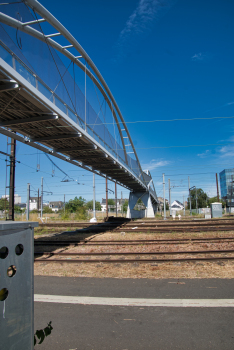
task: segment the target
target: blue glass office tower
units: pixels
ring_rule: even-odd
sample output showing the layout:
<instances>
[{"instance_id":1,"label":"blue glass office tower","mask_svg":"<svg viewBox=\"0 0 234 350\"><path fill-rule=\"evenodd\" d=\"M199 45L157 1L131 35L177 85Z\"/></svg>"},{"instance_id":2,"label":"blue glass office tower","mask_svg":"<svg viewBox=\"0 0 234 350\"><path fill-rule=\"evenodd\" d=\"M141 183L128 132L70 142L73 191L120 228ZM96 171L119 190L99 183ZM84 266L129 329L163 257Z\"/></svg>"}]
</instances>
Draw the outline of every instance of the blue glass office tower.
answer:
<instances>
[{"instance_id":1,"label":"blue glass office tower","mask_svg":"<svg viewBox=\"0 0 234 350\"><path fill-rule=\"evenodd\" d=\"M220 178L221 197L226 201L228 207L229 206L234 206L234 168L232 169L225 169L219 174Z\"/></svg>"}]
</instances>

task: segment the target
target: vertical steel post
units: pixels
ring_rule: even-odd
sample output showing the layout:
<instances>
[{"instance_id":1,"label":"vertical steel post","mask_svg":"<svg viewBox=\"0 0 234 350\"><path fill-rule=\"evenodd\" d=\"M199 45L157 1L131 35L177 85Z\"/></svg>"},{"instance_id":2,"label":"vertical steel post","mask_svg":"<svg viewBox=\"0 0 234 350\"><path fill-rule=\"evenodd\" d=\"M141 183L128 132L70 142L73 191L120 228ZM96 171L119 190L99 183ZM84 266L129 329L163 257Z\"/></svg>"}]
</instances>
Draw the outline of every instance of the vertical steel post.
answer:
<instances>
[{"instance_id":1,"label":"vertical steel post","mask_svg":"<svg viewBox=\"0 0 234 350\"><path fill-rule=\"evenodd\" d=\"M9 194L9 220L15 221L14 220L14 201L15 183L15 156L16 140L12 138L11 139L11 146L10 165L10 175Z\"/></svg>"},{"instance_id":2,"label":"vertical steel post","mask_svg":"<svg viewBox=\"0 0 234 350\"><path fill-rule=\"evenodd\" d=\"M43 176L41 179L41 219L43 215Z\"/></svg>"},{"instance_id":3,"label":"vertical steel post","mask_svg":"<svg viewBox=\"0 0 234 350\"><path fill-rule=\"evenodd\" d=\"M197 188L195 186L196 192L196 213L198 213L198 209L197 196Z\"/></svg>"},{"instance_id":4,"label":"vertical steel post","mask_svg":"<svg viewBox=\"0 0 234 350\"><path fill-rule=\"evenodd\" d=\"M117 185L115 181L115 198L116 212L116 218L118 216L117 207Z\"/></svg>"},{"instance_id":5,"label":"vertical steel post","mask_svg":"<svg viewBox=\"0 0 234 350\"><path fill-rule=\"evenodd\" d=\"M39 194L39 187L38 189L38 194L37 207L38 213L39 211L39 207L40 209L39 202L39 197L40 199Z\"/></svg>"},{"instance_id":6,"label":"vertical steel post","mask_svg":"<svg viewBox=\"0 0 234 350\"><path fill-rule=\"evenodd\" d=\"M122 191L121 192L121 206L122 216L123 218L123 204Z\"/></svg>"},{"instance_id":7,"label":"vertical steel post","mask_svg":"<svg viewBox=\"0 0 234 350\"><path fill-rule=\"evenodd\" d=\"M171 216L171 190L170 183L170 179L168 179L169 194L169 216Z\"/></svg>"},{"instance_id":8,"label":"vertical steel post","mask_svg":"<svg viewBox=\"0 0 234 350\"><path fill-rule=\"evenodd\" d=\"M27 221L29 221L30 204L30 183L28 183L27 186Z\"/></svg>"},{"instance_id":9,"label":"vertical steel post","mask_svg":"<svg viewBox=\"0 0 234 350\"><path fill-rule=\"evenodd\" d=\"M216 179L217 193L217 202L219 202L219 192L218 179L217 172L216 174Z\"/></svg>"},{"instance_id":10,"label":"vertical steel post","mask_svg":"<svg viewBox=\"0 0 234 350\"><path fill-rule=\"evenodd\" d=\"M190 179L188 175L188 180L189 194L190 208L190 216L192 214L191 205L191 198L190 185Z\"/></svg>"},{"instance_id":11,"label":"vertical steel post","mask_svg":"<svg viewBox=\"0 0 234 350\"><path fill-rule=\"evenodd\" d=\"M65 212L65 193L64 195L64 214Z\"/></svg>"},{"instance_id":12,"label":"vertical steel post","mask_svg":"<svg viewBox=\"0 0 234 350\"><path fill-rule=\"evenodd\" d=\"M164 220L166 220L166 209L165 194L165 175L163 172L163 189L164 203Z\"/></svg>"},{"instance_id":13,"label":"vertical steel post","mask_svg":"<svg viewBox=\"0 0 234 350\"><path fill-rule=\"evenodd\" d=\"M185 215L185 203L184 196L183 194L183 199L184 211L184 217Z\"/></svg>"},{"instance_id":14,"label":"vertical steel post","mask_svg":"<svg viewBox=\"0 0 234 350\"><path fill-rule=\"evenodd\" d=\"M108 218L108 181L106 176L106 218Z\"/></svg>"},{"instance_id":15,"label":"vertical steel post","mask_svg":"<svg viewBox=\"0 0 234 350\"><path fill-rule=\"evenodd\" d=\"M85 63L85 131L87 131L87 121L86 116L87 118L86 102L86 61Z\"/></svg>"},{"instance_id":16,"label":"vertical steel post","mask_svg":"<svg viewBox=\"0 0 234 350\"><path fill-rule=\"evenodd\" d=\"M95 196L95 173L93 173L93 219L96 220L96 211Z\"/></svg>"}]
</instances>

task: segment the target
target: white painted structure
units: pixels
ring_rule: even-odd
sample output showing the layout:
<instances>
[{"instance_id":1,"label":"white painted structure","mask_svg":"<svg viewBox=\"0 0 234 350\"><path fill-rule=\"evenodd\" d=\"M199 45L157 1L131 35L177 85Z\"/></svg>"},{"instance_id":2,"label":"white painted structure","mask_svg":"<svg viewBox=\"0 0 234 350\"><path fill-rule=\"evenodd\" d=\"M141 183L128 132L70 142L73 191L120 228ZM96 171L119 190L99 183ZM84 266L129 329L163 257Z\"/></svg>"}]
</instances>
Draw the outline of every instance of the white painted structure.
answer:
<instances>
[{"instance_id":1,"label":"white painted structure","mask_svg":"<svg viewBox=\"0 0 234 350\"><path fill-rule=\"evenodd\" d=\"M175 200L171 205L171 210L174 211L179 211L184 209L184 207L182 203L177 200Z\"/></svg>"}]
</instances>

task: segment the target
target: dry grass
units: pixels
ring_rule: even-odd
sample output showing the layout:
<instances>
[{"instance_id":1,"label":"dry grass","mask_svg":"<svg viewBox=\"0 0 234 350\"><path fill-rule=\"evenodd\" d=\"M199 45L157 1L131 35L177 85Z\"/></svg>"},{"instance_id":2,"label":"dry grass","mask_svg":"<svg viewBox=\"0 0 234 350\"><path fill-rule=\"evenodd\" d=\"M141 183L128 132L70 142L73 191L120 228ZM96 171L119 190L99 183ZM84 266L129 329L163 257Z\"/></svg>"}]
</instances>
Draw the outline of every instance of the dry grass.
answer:
<instances>
[{"instance_id":1,"label":"dry grass","mask_svg":"<svg viewBox=\"0 0 234 350\"><path fill-rule=\"evenodd\" d=\"M132 264L128 263L104 264L106 263L88 264L83 263L73 264L59 263L53 264L44 262L35 264L35 275L56 276L79 277L96 277L103 278L107 277L114 278L146 278L153 279L176 278L234 278L234 262L228 261L224 262L196 262L170 263L172 262L158 264L154 263L134 263Z\"/></svg>"}]
</instances>

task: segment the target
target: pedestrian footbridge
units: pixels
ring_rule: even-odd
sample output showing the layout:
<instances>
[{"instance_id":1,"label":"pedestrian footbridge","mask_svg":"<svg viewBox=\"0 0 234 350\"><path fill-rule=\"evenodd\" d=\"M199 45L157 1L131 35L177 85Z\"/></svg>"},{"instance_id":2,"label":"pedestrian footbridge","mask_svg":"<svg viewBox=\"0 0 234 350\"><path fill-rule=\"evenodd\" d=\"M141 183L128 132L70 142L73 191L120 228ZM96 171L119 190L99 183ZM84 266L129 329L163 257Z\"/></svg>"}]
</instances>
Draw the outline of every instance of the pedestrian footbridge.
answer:
<instances>
[{"instance_id":1,"label":"pedestrian footbridge","mask_svg":"<svg viewBox=\"0 0 234 350\"><path fill-rule=\"evenodd\" d=\"M0 133L6 135L65 161L106 178L130 190L128 217L153 217L158 203L156 193L150 172L142 170L135 148L121 112L108 86L95 65L83 48L67 29L48 11L38 2L34 0L17 2L11 0L5 4L1 4L0 21ZM98 110L93 108L89 100L86 85L88 80L93 84L99 105ZM134 210L134 206L140 197L147 209L143 212ZM78 87L82 76L83 90Z\"/></svg>"}]
</instances>

